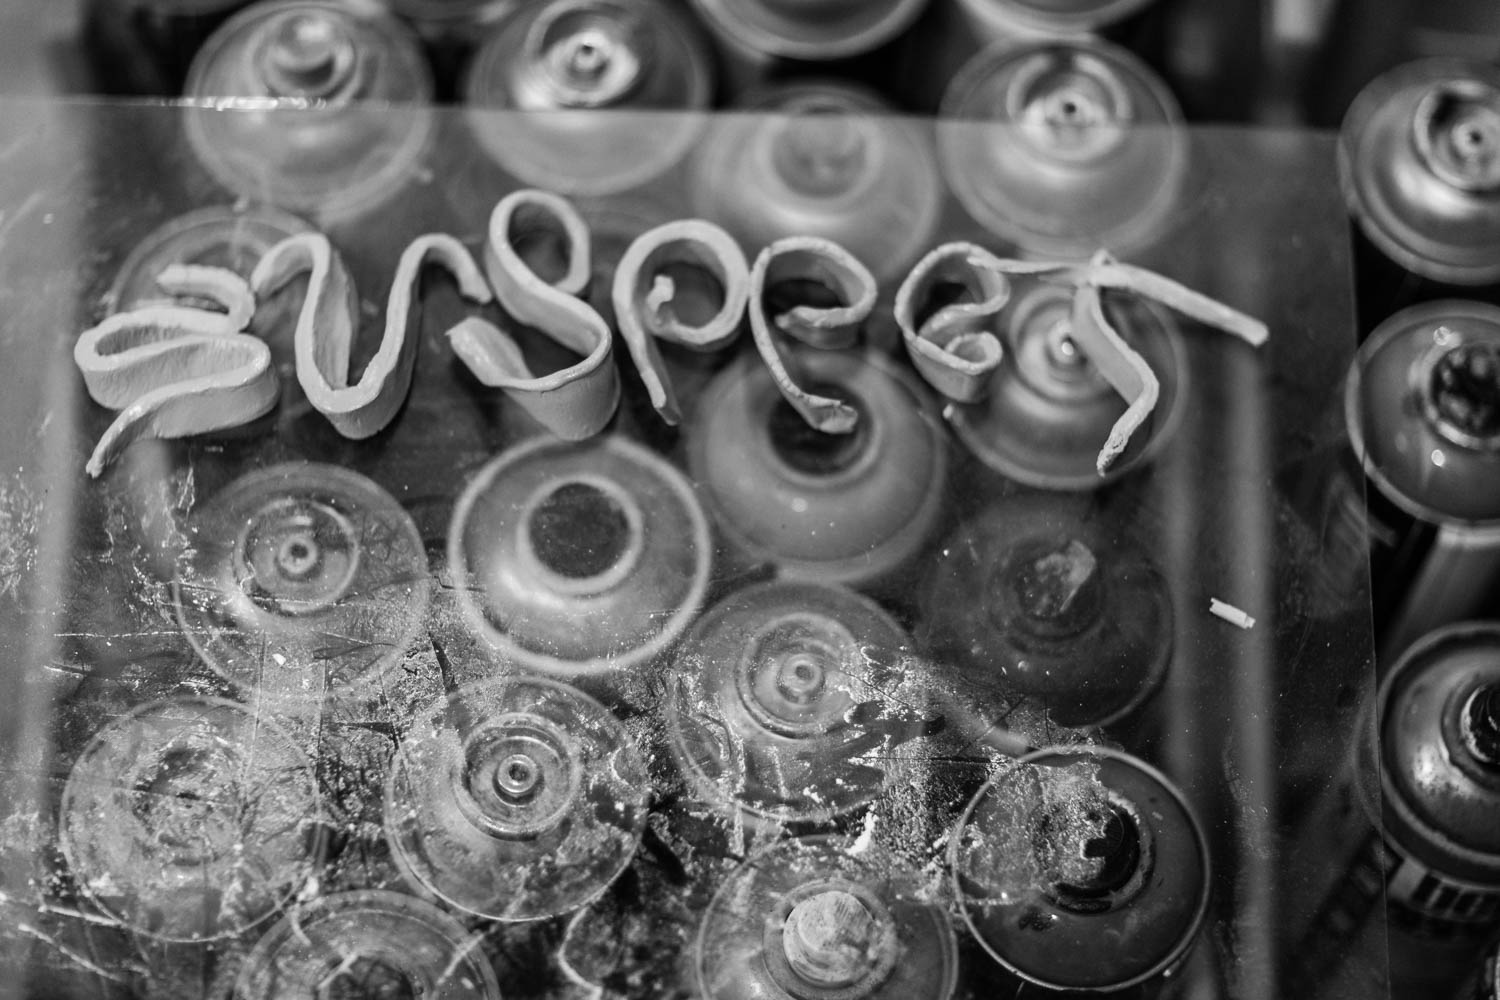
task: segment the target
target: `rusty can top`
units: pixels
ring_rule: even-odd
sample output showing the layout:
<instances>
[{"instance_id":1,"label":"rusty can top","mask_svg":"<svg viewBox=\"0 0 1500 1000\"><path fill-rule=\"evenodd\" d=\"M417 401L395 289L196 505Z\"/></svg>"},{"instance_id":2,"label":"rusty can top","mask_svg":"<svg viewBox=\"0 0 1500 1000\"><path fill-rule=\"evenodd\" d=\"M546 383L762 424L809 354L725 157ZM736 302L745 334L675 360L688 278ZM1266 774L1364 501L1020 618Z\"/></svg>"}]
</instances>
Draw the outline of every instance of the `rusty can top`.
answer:
<instances>
[{"instance_id":1,"label":"rusty can top","mask_svg":"<svg viewBox=\"0 0 1500 1000\"><path fill-rule=\"evenodd\" d=\"M1338 164L1347 204L1367 237L1386 255L1409 272L1448 284L1483 285L1500 280L1500 68L1475 61L1436 59L1406 64L1372 81L1352 102L1341 128Z\"/></svg>"},{"instance_id":2,"label":"rusty can top","mask_svg":"<svg viewBox=\"0 0 1500 1000\"><path fill-rule=\"evenodd\" d=\"M1432 632L1407 650L1382 682L1377 702L1383 824L1386 834L1425 865L1449 877L1491 888L1500 887L1500 727L1500 623L1460 623Z\"/></svg>"},{"instance_id":3,"label":"rusty can top","mask_svg":"<svg viewBox=\"0 0 1500 1000\"><path fill-rule=\"evenodd\" d=\"M916 18L929 0L691 0L703 19L735 48L766 56L809 61L825 61L852 57L879 47L902 33Z\"/></svg>"},{"instance_id":4,"label":"rusty can top","mask_svg":"<svg viewBox=\"0 0 1500 1000\"><path fill-rule=\"evenodd\" d=\"M1019 35L1042 35L1053 36L1079 34L1101 30L1147 8L1155 0L958 0L970 21L990 39L1013 38Z\"/></svg>"},{"instance_id":5,"label":"rusty can top","mask_svg":"<svg viewBox=\"0 0 1500 1000\"><path fill-rule=\"evenodd\" d=\"M1205 835L1187 802L1165 776L1127 753L1101 748L1053 748L1026 755L990 780L968 806L950 843L950 860L965 920L978 942L997 962L1021 978L1050 989L1102 992L1124 989L1169 974L1187 955L1204 921L1210 894L1210 859Z\"/></svg>"},{"instance_id":6,"label":"rusty can top","mask_svg":"<svg viewBox=\"0 0 1500 1000\"><path fill-rule=\"evenodd\" d=\"M1164 83L1131 52L1107 42L1085 38L1018 44L1000 42L979 53L954 76L943 97L938 126L939 160L950 187L973 218L993 234L1034 255L1067 258L1087 257L1102 247L1123 255L1158 238L1173 213L1186 170L1188 145L1178 104Z\"/></svg>"},{"instance_id":7,"label":"rusty can top","mask_svg":"<svg viewBox=\"0 0 1500 1000\"><path fill-rule=\"evenodd\" d=\"M493 161L520 180L566 194L603 195L639 187L670 168L686 154L702 129L702 115L596 114L604 110L645 112L707 108L713 96L713 66L707 42L684 12L662 0L547 0L518 5L495 27L472 60L463 89L471 131Z\"/></svg>"},{"instance_id":8,"label":"rusty can top","mask_svg":"<svg viewBox=\"0 0 1500 1000\"><path fill-rule=\"evenodd\" d=\"M457 501L448 540L449 570L460 584L460 603L471 628L494 649L532 669L570 678L644 666L674 640L695 616L707 589L712 550L707 519L687 477L654 452L620 437L608 436L577 444L541 437L506 450L478 473Z\"/></svg>"},{"instance_id":9,"label":"rusty can top","mask_svg":"<svg viewBox=\"0 0 1500 1000\"><path fill-rule=\"evenodd\" d=\"M494 969L472 942L466 927L431 903L399 892L374 889L343 892L318 897L286 917L258 940L238 972L232 1000L283 1000L290 997L425 997L437 1000L499 1000L501 995Z\"/></svg>"},{"instance_id":10,"label":"rusty can top","mask_svg":"<svg viewBox=\"0 0 1500 1000\"><path fill-rule=\"evenodd\" d=\"M689 465L717 514L721 531L751 558L774 561L785 577L860 585L885 579L917 554L930 535L943 508L949 449L937 409L925 387L912 373L875 352L824 351L798 346L786 352L788 360L807 382L853 406L861 416L851 434L827 434L814 429L785 401L760 357L748 353L714 379L704 393L688 433Z\"/></svg>"},{"instance_id":11,"label":"rusty can top","mask_svg":"<svg viewBox=\"0 0 1500 1000\"><path fill-rule=\"evenodd\" d=\"M694 974L699 994L721 1000L948 1000L956 989L959 965L955 935L943 909L933 901L922 876L876 845L860 846L837 837L819 836L779 841L753 855L724 881L705 912L694 947Z\"/></svg>"},{"instance_id":12,"label":"rusty can top","mask_svg":"<svg viewBox=\"0 0 1500 1000\"><path fill-rule=\"evenodd\" d=\"M1454 527L1489 528L1500 526L1500 308L1477 302L1446 300L1407 308L1384 322L1361 347L1345 389L1345 419L1351 442L1371 482L1389 500L1413 516L1430 523Z\"/></svg>"},{"instance_id":13,"label":"rusty can top","mask_svg":"<svg viewBox=\"0 0 1500 1000\"><path fill-rule=\"evenodd\" d=\"M186 88L186 132L196 155L209 172L238 195L326 218L342 218L374 206L410 181L433 135L432 82L422 50L415 37L376 0L278 0L253 5L229 20L207 40L190 67Z\"/></svg>"},{"instance_id":14,"label":"rusty can top","mask_svg":"<svg viewBox=\"0 0 1500 1000\"><path fill-rule=\"evenodd\" d=\"M778 85L749 96L741 107L757 114L724 116L694 158L692 200L697 210L735 234L750 257L778 238L806 235L820 236L855 249L882 280L897 280L933 239L943 196L935 162L926 138L915 122L894 116L893 110L874 93L843 82L812 80Z\"/></svg>"},{"instance_id":15,"label":"rusty can top","mask_svg":"<svg viewBox=\"0 0 1500 1000\"><path fill-rule=\"evenodd\" d=\"M961 526L941 549L923 593L924 615L917 637L977 688L1011 699L1037 701L1057 724L1071 727L1104 726L1129 714L1153 693L1164 677L1172 649L1172 609L1164 578L1146 554L1078 498L1014 498L991 505Z\"/></svg>"}]
</instances>

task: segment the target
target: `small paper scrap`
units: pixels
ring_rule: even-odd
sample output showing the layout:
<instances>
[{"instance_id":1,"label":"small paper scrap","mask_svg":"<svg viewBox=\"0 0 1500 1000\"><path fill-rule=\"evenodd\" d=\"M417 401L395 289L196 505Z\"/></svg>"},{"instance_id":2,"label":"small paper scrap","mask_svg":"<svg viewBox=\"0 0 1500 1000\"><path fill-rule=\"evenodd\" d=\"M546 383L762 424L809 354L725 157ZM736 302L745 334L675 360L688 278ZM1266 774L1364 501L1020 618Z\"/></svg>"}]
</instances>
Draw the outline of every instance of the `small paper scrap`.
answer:
<instances>
[{"instance_id":1,"label":"small paper scrap","mask_svg":"<svg viewBox=\"0 0 1500 1000\"><path fill-rule=\"evenodd\" d=\"M1210 611L1213 615L1242 629L1250 629L1254 627L1256 619L1237 607L1226 603L1216 598L1211 598Z\"/></svg>"}]
</instances>

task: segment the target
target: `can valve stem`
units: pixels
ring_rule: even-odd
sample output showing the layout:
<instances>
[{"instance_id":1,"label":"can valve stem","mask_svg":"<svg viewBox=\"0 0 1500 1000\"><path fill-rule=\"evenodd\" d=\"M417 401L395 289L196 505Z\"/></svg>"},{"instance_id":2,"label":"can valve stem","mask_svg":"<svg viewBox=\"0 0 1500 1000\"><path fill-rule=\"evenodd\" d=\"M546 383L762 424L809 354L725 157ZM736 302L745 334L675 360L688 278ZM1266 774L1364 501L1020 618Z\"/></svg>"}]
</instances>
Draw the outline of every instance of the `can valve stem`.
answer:
<instances>
[{"instance_id":1,"label":"can valve stem","mask_svg":"<svg viewBox=\"0 0 1500 1000\"><path fill-rule=\"evenodd\" d=\"M1463 728L1464 736L1470 750L1477 759L1489 766L1500 766L1500 685L1490 684L1477 689L1469 699L1463 718Z\"/></svg>"}]
</instances>

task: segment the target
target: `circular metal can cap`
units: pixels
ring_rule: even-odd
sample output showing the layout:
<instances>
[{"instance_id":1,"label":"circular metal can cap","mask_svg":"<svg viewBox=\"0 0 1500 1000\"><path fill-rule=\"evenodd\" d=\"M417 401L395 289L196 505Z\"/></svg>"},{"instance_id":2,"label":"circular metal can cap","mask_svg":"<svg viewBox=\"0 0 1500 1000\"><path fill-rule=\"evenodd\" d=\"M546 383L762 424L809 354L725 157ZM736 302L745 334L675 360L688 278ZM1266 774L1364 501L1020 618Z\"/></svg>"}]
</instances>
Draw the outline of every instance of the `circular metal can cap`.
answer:
<instances>
[{"instance_id":1,"label":"circular metal can cap","mask_svg":"<svg viewBox=\"0 0 1500 1000\"><path fill-rule=\"evenodd\" d=\"M693 951L697 992L721 1000L948 1000L955 991L958 974L956 938L943 910L931 902L921 877L875 845L855 851L853 843L834 837L818 836L779 841L755 854L725 879L704 915Z\"/></svg>"},{"instance_id":2,"label":"circular metal can cap","mask_svg":"<svg viewBox=\"0 0 1500 1000\"><path fill-rule=\"evenodd\" d=\"M883 280L898 280L932 241L943 198L935 160L917 124L898 116L876 95L839 81L803 81L775 86L750 97L742 107L753 114L724 116L714 127L693 160L691 199L698 212L724 226L740 240L750 258L776 239L812 234L858 250L861 258Z\"/></svg>"},{"instance_id":3,"label":"circular metal can cap","mask_svg":"<svg viewBox=\"0 0 1500 1000\"><path fill-rule=\"evenodd\" d=\"M760 55L810 61L823 61L850 58L872 50L898 36L915 21L928 0L693 0L693 5L710 25L736 48Z\"/></svg>"},{"instance_id":4,"label":"circular metal can cap","mask_svg":"<svg viewBox=\"0 0 1500 1000\"><path fill-rule=\"evenodd\" d=\"M1143 551L1079 503L1014 498L989 507L960 527L944 546L923 592L925 612L918 636L944 661L953 663L971 683L1009 699L1037 701L1057 724L1072 727L1105 726L1129 714L1151 696L1165 676L1172 650L1172 607L1163 576Z\"/></svg>"},{"instance_id":5,"label":"circular metal can cap","mask_svg":"<svg viewBox=\"0 0 1500 1000\"><path fill-rule=\"evenodd\" d=\"M116 275L107 296L113 311L124 311L164 297L155 282L166 268L173 265L224 267L247 279L264 252L284 238L311 230L310 225L294 215L266 206L248 207L215 206L194 210L172 219L148 234L127 256Z\"/></svg>"},{"instance_id":6,"label":"circular metal can cap","mask_svg":"<svg viewBox=\"0 0 1500 1000\"><path fill-rule=\"evenodd\" d=\"M688 430L689 465L716 509L721 530L752 557L774 561L784 576L827 583L865 584L886 576L915 556L930 535L942 510L948 462L947 442L935 404L918 378L880 354L825 351L797 346L785 352L787 361L816 392L845 399L860 415L854 431L844 436L813 431L783 398L759 356L747 354L716 378L703 394L698 412Z\"/></svg>"},{"instance_id":7,"label":"circular metal can cap","mask_svg":"<svg viewBox=\"0 0 1500 1000\"><path fill-rule=\"evenodd\" d=\"M65 786L59 811L59 845L76 883L106 914L141 934L171 942L204 942L237 935L270 915L314 874L307 827L320 815L315 766L279 726L229 701L207 698L188 698L144 704L102 727L76 761Z\"/></svg>"},{"instance_id":8,"label":"circular metal can cap","mask_svg":"<svg viewBox=\"0 0 1500 1000\"><path fill-rule=\"evenodd\" d=\"M1151 5L1155 0L958 0L969 17L985 28L988 38L1012 37L1018 34L1045 34L1051 36L1098 31L1133 15Z\"/></svg>"},{"instance_id":9,"label":"circular metal can cap","mask_svg":"<svg viewBox=\"0 0 1500 1000\"><path fill-rule=\"evenodd\" d=\"M650 781L644 762L624 726L600 703L571 687L551 680L502 677L467 685L419 710L392 766L385 789L384 824L393 855L411 884L456 908L490 919L513 922L543 919L574 910L602 894L633 858L646 823Z\"/></svg>"},{"instance_id":10,"label":"circular metal can cap","mask_svg":"<svg viewBox=\"0 0 1500 1000\"><path fill-rule=\"evenodd\" d=\"M386 890L358 890L321 897L284 918L256 943L238 973L232 1000L337 1000L367 998L386 1000L501 1000L495 972L463 925L428 902Z\"/></svg>"},{"instance_id":11,"label":"circular metal can cap","mask_svg":"<svg viewBox=\"0 0 1500 1000\"><path fill-rule=\"evenodd\" d=\"M1500 308L1477 302L1446 300L1407 308L1386 321L1362 344L1345 387L1345 423L1354 449L1371 481L1385 497L1413 516L1432 524L1481 528L1500 527Z\"/></svg>"},{"instance_id":12,"label":"circular metal can cap","mask_svg":"<svg viewBox=\"0 0 1500 1000\"><path fill-rule=\"evenodd\" d=\"M889 746L920 735L925 720L909 714L921 696L901 697L901 686L912 681L902 663L911 643L899 626L875 603L842 588L796 583L769 583L738 590L704 613L679 648L665 706L669 745L678 766L699 794L725 811L779 822L818 821L844 814L877 798L898 773L887 758Z\"/></svg>"},{"instance_id":13,"label":"circular metal can cap","mask_svg":"<svg viewBox=\"0 0 1500 1000\"><path fill-rule=\"evenodd\" d=\"M331 220L358 214L394 194L412 178L418 160L427 152L435 129L430 75L418 40L375 0L283 0L253 5L232 18L207 40L189 69L185 128L192 148L205 168L235 194Z\"/></svg>"},{"instance_id":14,"label":"circular metal can cap","mask_svg":"<svg viewBox=\"0 0 1500 1000\"><path fill-rule=\"evenodd\" d=\"M1113 991L1144 983L1169 972L1186 956L1203 924L1210 893L1210 857L1201 826L1178 790L1161 774L1129 754L1102 748L1053 748L1026 755L987 783L969 804L951 841L950 859L965 920L978 942L997 962L1021 978L1052 990Z\"/></svg>"},{"instance_id":15,"label":"circular metal can cap","mask_svg":"<svg viewBox=\"0 0 1500 1000\"><path fill-rule=\"evenodd\" d=\"M1495 737L1500 721L1500 624L1461 623L1432 632L1405 653L1380 685L1378 723L1385 830L1399 844L1448 877L1470 880L1493 888L1500 885L1500 760L1495 760Z\"/></svg>"},{"instance_id":16,"label":"circular metal can cap","mask_svg":"<svg viewBox=\"0 0 1500 1000\"><path fill-rule=\"evenodd\" d=\"M496 26L471 62L463 89L470 129L491 160L523 182L570 195L608 195L644 185L680 162L700 135L706 119L702 115L650 113L707 108L713 96L713 68L706 41L683 12L659 0L547 0L518 5Z\"/></svg>"},{"instance_id":17,"label":"circular metal can cap","mask_svg":"<svg viewBox=\"0 0 1500 1000\"><path fill-rule=\"evenodd\" d=\"M424 621L431 588L425 549L412 519L396 501L368 478L341 467L314 463L288 463L255 471L238 479L193 513L188 530L191 543L180 561L174 585L175 611L188 639L208 666L239 689L274 703L372 696L383 676L401 660Z\"/></svg>"},{"instance_id":18,"label":"circular metal can cap","mask_svg":"<svg viewBox=\"0 0 1500 1000\"><path fill-rule=\"evenodd\" d=\"M1160 398L1148 419L1104 476L1097 474L1098 451L1128 404L1107 382L1070 336L1073 289L1017 276L1013 299L996 318L998 335L1009 359L997 368L986 396L976 403L953 406L947 413L959 438L983 464L1012 480L1048 490L1092 491L1145 465L1171 438L1182 419L1189 375L1185 350L1175 318L1158 305L1143 298L1106 293L1103 302L1108 317L1123 339L1145 358L1160 382Z\"/></svg>"},{"instance_id":19,"label":"circular metal can cap","mask_svg":"<svg viewBox=\"0 0 1500 1000\"><path fill-rule=\"evenodd\" d=\"M1144 63L1122 48L1100 40L1080 39L1017 44L1001 42L979 53L955 75L943 98L937 127L939 160L950 187L972 217L995 235L1034 255L1084 259L1102 247L1123 255L1160 237L1177 206L1187 167L1188 143L1179 107L1167 88Z\"/></svg>"},{"instance_id":20,"label":"circular metal can cap","mask_svg":"<svg viewBox=\"0 0 1500 1000\"><path fill-rule=\"evenodd\" d=\"M606 436L579 445L540 437L502 453L474 477L457 502L448 539L449 568L460 585L460 602L471 627L498 652L535 670L569 678L643 666L669 646L694 617L706 594L713 550L707 519L687 478L658 454L623 438Z\"/></svg>"},{"instance_id":21,"label":"circular metal can cap","mask_svg":"<svg viewBox=\"0 0 1500 1000\"><path fill-rule=\"evenodd\" d=\"M1441 282L1472 287L1500 281L1500 67L1465 60L1435 59L1403 65L1371 82L1352 102L1342 125L1338 150L1340 179L1348 206L1364 232L1383 253L1407 271Z\"/></svg>"}]
</instances>

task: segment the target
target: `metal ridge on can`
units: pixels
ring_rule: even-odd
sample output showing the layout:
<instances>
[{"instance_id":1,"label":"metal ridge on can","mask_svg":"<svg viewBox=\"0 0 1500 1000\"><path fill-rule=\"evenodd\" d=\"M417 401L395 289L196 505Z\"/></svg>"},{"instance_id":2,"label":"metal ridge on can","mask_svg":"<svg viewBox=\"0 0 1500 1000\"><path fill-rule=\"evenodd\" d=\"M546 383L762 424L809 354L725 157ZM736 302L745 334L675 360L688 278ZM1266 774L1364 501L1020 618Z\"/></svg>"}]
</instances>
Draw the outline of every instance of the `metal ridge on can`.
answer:
<instances>
[{"instance_id":1,"label":"metal ridge on can","mask_svg":"<svg viewBox=\"0 0 1500 1000\"><path fill-rule=\"evenodd\" d=\"M1376 79L1357 95L1343 120L1338 149L1339 178L1349 207L1364 233L1379 250L1411 273L1449 284L1472 286L1500 282L1500 68L1478 61L1435 59L1405 64Z\"/></svg>"},{"instance_id":2,"label":"metal ridge on can","mask_svg":"<svg viewBox=\"0 0 1500 1000\"><path fill-rule=\"evenodd\" d=\"M334 220L356 215L386 200L411 181L435 131L431 74L416 36L375 0L273 0L248 7L224 24L203 46L188 73L185 131L202 166L237 195Z\"/></svg>"},{"instance_id":3,"label":"metal ridge on can","mask_svg":"<svg viewBox=\"0 0 1500 1000\"><path fill-rule=\"evenodd\" d=\"M1407 308L1384 322L1361 347L1345 390L1345 419L1350 439L1367 475L1384 496L1407 513L1430 524L1486 527L1500 525L1500 307L1461 300L1445 300Z\"/></svg>"},{"instance_id":4,"label":"metal ridge on can","mask_svg":"<svg viewBox=\"0 0 1500 1000\"><path fill-rule=\"evenodd\" d=\"M1188 142L1178 104L1164 82L1128 50L1095 38L1016 43L999 42L980 52L955 75L943 96L937 128L939 159L951 189L978 224L1029 254L1081 259L1101 248L1124 254L1159 239L1177 205L1187 168Z\"/></svg>"},{"instance_id":5,"label":"metal ridge on can","mask_svg":"<svg viewBox=\"0 0 1500 1000\"><path fill-rule=\"evenodd\" d=\"M822 0L812 3L789 3L784 0L692 0L693 6L713 29L734 47L766 56L809 61L825 61L852 57L874 49L902 34L915 20L929 0Z\"/></svg>"},{"instance_id":6,"label":"metal ridge on can","mask_svg":"<svg viewBox=\"0 0 1500 1000\"><path fill-rule=\"evenodd\" d=\"M494 28L472 59L462 91L471 130L491 160L524 182L568 194L605 195L640 186L670 169L688 152L705 122L697 115L599 114L594 112L639 112L706 109L713 98L714 70L707 41L685 13L663 0L547 0L515 6ZM514 112L568 112L564 114L518 114Z\"/></svg>"}]
</instances>

